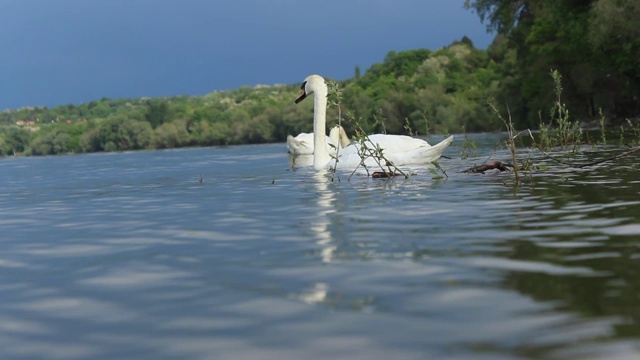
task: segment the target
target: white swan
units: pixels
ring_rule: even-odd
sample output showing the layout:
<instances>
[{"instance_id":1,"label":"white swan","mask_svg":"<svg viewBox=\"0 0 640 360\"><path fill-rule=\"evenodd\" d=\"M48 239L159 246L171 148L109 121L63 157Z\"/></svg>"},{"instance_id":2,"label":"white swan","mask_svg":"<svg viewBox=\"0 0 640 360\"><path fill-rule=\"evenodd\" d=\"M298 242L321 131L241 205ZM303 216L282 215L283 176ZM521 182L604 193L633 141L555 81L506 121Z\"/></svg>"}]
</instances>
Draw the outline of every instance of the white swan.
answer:
<instances>
[{"instance_id":1,"label":"white swan","mask_svg":"<svg viewBox=\"0 0 640 360\"><path fill-rule=\"evenodd\" d=\"M301 133L295 137L288 135L287 140L287 150L293 155L310 155L314 153L313 133ZM336 155L336 147L344 148L351 143L347 136L345 130L339 125L335 125L330 131L329 135L326 139L329 146L328 150L330 154Z\"/></svg>"},{"instance_id":2,"label":"white swan","mask_svg":"<svg viewBox=\"0 0 640 360\"><path fill-rule=\"evenodd\" d=\"M447 146L453 141L453 135L433 146L429 145L426 141L402 135L392 135L376 134L368 136L372 142L377 143L383 150L383 156L396 166L423 164L428 164L438 159ZM324 79L318 75L310 75L304 81L301 87L302 93L294 102L299 103L309 95L314 94L314 125L313 140L314 144L313 165L315 170L327 169L332 159L327 149L326 128L326 113L328 89ZM339 153L339 162L338 167L351 169L355 168L361 163L362 159L358 153L359 143L343 148ZM368 158L366 162L368 166L374 164L373 159Z\"/></svg>"}]
</instances>

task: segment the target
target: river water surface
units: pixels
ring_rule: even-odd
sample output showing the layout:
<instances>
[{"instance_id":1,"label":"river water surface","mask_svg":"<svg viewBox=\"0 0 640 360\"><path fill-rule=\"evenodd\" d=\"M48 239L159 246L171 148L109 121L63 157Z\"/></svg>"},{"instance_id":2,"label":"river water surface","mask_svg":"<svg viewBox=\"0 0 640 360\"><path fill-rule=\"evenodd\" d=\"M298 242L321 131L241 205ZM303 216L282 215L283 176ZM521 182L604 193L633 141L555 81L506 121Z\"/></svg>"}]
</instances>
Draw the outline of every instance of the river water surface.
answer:
<instances>
[{"instance_id":1,"label":"river water surface","mask_svg":"<svg viewBox=\"0 0 640 360\"><path fill-rule=\"evenodd\" d=\"M334 182L306 167L291 169L284 144L46 157L0 159L0 359L602 359L640 359L640 184L637 155L578 170L552 164L537 153L520 154L549 168L529 174L515 187L512 173L475 175L458 173L465 168L483 162L484 158L461 159L455 141L439 162L450 177L437 179L425 168L415 168L410 179L375 179L343 173ZM502 135L478 135L478 154L489 155ZM614 147L598 151L586 147L580 157L587 159L611 156L623 151ZM496 160L509 160L507 153L498 151Z\"/></svg>"}]
</instances>

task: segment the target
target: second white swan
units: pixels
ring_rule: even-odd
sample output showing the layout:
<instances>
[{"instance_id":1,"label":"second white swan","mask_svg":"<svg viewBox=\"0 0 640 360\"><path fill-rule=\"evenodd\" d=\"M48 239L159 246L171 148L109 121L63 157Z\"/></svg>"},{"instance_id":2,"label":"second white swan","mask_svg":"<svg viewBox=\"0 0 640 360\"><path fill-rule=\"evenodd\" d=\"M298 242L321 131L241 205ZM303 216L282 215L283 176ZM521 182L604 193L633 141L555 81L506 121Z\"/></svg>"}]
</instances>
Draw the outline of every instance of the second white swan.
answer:
<instances>
[{"instance_id":1,"label":"second white swan","mask_svg":"<svg viewBox=\"0 0 640 360\"><path fill-rule=\"evenodd\" d=\"M383 150L384 157L396 166L427 164L439 159L445 149L453 141L453 135L433 146L429 145L426 141L402 135L395 135L376 134L368 136L371 141L378 144ZM326 169L331 161L331 157L327 149L326 128L326 113L328 89L324 79L318 75L311 75L306 78L301 86L301 94L294 102L299 103L308 96L313 94L314 104L314 124L313 141L314 145L313 164L315 170ZM339 167L350 169L356 168L362 161L362 157L358 154L359 144L355 144L346 147L339 152ZM372 159L367 159L367 165L371 164Z\"/></svg>"},{"instance_id":2,"label":"second white swan","mask_svg":"<svg viewBox=\"0 0 640 360\"><path fill-rule=\"evenodd\" d=\"M311 155L314 151L313 133L301 133L294 137L288 134L287 141L287 150L293 155ZM343 148L347 146L351 143L344 129L339 125L335 125L330 131L327 141L329 147L328 152L334 155L336 154L336 148Z\"/></svg>"}]
</instances>

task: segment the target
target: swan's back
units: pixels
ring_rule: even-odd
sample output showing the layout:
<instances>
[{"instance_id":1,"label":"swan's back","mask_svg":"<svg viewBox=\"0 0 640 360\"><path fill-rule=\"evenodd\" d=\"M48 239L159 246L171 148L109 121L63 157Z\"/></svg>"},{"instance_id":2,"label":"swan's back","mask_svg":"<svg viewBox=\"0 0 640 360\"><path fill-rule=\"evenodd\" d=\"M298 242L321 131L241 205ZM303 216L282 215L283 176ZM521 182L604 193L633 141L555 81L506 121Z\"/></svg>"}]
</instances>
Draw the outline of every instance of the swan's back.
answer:
<instances>
[{"instance_id":1,"label":"swan's back","mask_svg":"<svg viewBox=\"0 0 640 360\"><path fill-rule=\"evenodd\" d=\"M444 151L450 144L453 140L453 136L449 136L449 137L433 146L430 145L425 141L413 138L410 139L419 140L423 142L423 146L416 146L419 142L413 142L414 147L409 150L400 152L383 152L384 156L390 161L397 166L404 165L413 165L428 164L439 159Z\"/></svg>"},{"instance_id":2,"label":"swan's back","mask_svg":"<svg viewBox=\"0 0 640 360\"><path fill-rule=\"evenodd\" d=\"M385 153L403 153L413 151L425 147L430 147L430 145L424 140L404 135L373 134L368 136L369 140L374 144L379 145L379 147L385 150Z\"/></svg>"},{"instance_id":3,"label":"swan's back","mask_svg":"<svg viewBox=\"0 0 640 360\"><path fill-rule=\"evenodd\" d=\"M368 137L374 144L378 144L383 150L383 156L397 166L429 164L439 159L444 151L450 144L453 139L453 135L433 146L429 145L426 141L408 136L400 135L373 134ZM357 150L362 146L358 143L354 143L340 151L339 159L341 163L337 166L342 166L346 168L353 168L359 165L361 158ZM367 158L367 166L375 164L372 158ZM367 146L372 147L368 143Z\"/></svg>"},{"instance_id":4,"label":"swan's back","mask_svg":"<svg viewBox=\"0 0 640 360\"><path fill-rule=\"evenodd\" d=\"M287 140L287 147L289 152L294 155L309 155L313 154L313 133L301 133L294 138L292 135L288 135Z\"/></svg>"}]
</instances>

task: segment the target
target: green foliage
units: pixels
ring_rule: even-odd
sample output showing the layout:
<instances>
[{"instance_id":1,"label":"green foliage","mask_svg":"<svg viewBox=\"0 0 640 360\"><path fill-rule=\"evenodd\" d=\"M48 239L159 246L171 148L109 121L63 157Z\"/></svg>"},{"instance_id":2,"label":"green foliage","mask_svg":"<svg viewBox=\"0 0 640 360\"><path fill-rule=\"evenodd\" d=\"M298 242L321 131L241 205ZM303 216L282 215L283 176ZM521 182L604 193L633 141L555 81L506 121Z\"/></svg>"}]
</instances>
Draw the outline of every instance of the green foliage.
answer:
<instances>
[{"instance_id":1,"label":"green foliage","mask_svg":"<svg viewBox=\"0 0 640 360\"><path fill-rule=\"evenodd\" d=\"M151 99L146 103L147 108L144 116L146 121L154 128L156 128L161 125L171 120L173 114L168 104L164 100L160 99Z\"/></svg>"},{"instance_id":2,"label":"green foliage","mask_svg":"<svg viewBox=\"0 0 640 360\"><path fill-rule=\"evenodd\" d=\"M433 161L432 164L433 166L434 164L434 168L428 168L428 170L433 176L432 178L435 180L446 178L448 178L448 174L446 172L440 165L437 161Z\"/></svg>"},{"instance_id":3,"label":"green foliage","mask_svg":"<svg viewBox=\"0 0 640 360\"><path fill-rule=\"evenodd\" d=\"M515 133L515 128L513 123L511 113L507 107L508 115L506 119L502 116L500 112L490 100L488 106L494 111L497 116L503 123L507 131L508 137L505 143L511 154L513 170L516 184L517 185L520 179L520 173L518 164L517 159L517 154L515 142L515 138L519 135Z\"/></svg>"},{"instance_id":4,"label":"green foliage","mask_svg":"<svg viewBox=\"0 0 640 360\"><path fill-rule=\"evenodd\" d=\"M640 123L633 123L630 119L626 119L625 123L620 126L620 135L619 141L622 146L624 144L629 145L636 145L640 144ZM624 135L627 134L627 136Z\"/></svg>"},{"instance_id":5,"label":"green foliage","mask_svg":"<svg viewBox=\"0 0 640 360\"><path fill-rule=\"evenodd\" d=\"M562 94L563 90L562 83L562 78L557 70L552 70L550 74L553 80L554 93L556 97L555 101L552 106L549 113L549 123L540 123L540 146L545 148L558 146L564 148L570 146L577 146L582 140L582 130L577 122L571 122L568 109L566 105L562 100Z\"/></svg>"},{"instance_id":6,"label":"green foliage","mask_svg":"<svg viewBox=\"0 0 640 360\"><path fill-rule=\"evenodd\" d=\"M546 74L550 68L556 69L565 79L564 100L574 117L580 119L597 119L599 108L614 123L620 124L625 118L637 116L640 111L640 70L640 24L637 20L640 16L640 3L636 0L529 0L525 1L505 0L465 0L465 6L475 10L490 29L498 33L488 53L501 61L500 74L503 79L500 83L496 97L500 102L510 104L518 127L535 127L537 122L537 112L549 103L554 102L553 95L547 91L551 84Z\"/></svg>"},{"instance_id":7,"label":"green foliage","mask_svg":"<svg viewBox=\"0 0 640 360\"><path fill-rule=\"evenodd\" d=\"M63 131L57 130L55 131L51 131L34 139L30 144L31 154L34 155L50 155L69 152L68 145L71 136Z\"/></svg>"},{"instance_id":8,"label":"green foliage","mask_svg":"<svg viewBox=\"0 0 640 360\"><path fill-rule=\"evenodd\" d=\"M29 130L13 126L0 129L0 146L1 146L0 150L3 155L16 155L23 154L28 147L30 139L30 134Z\"/></svg>"},{"instance_id":9,"label":"green foliage","mask_svg":"<svg viewBox=\"0 0 640 360\"><path fill-rule=\"evenodd\" d=\"M375 64L363 75L358 79L348 82L344 89L344 106L366 119L372 119L376 116L384 118L385 130L380 127L365 130L401 134L406 133L407 118L409 127L419 131L426 127L425 118L430 120L429 127L436 132L459 131L462 125L473 131L490 130L495 128L496 122L484 105L486 98L492 95L493 83L499 81L495 66L484 51L473 48L468 39L434 52L427 50L412 50L399 53L391 52L387 55L383 64Z\"/></svg>"},{"instance_id":10,"label":"green foliage","mask_svg":"<svg viewBox=\"0 0 640 360\"><path fill-rule=\"evenodd\" d=\"M98 120L91 123L80 138L79 145L82 151L87 152L114 151L137 150L148 148L152 140L153 132L149 123L140 121L130 120L123 116L116 116L103 120Z\"/></svg>"},{"instance_id":11,"label":"green foliage","mask_svg":"<svg viewBox=\"0 0 640 360\"><path fill-rule=\"evenodd\" d=\"M464 127L461 129L463 130L464 138L462 142L458 146L460 150L461 159L466 159L478 156L477 155L476 151L477 149L477 144L475 140L470 140L466 131Z\"/></svg>"}]
</instances>

